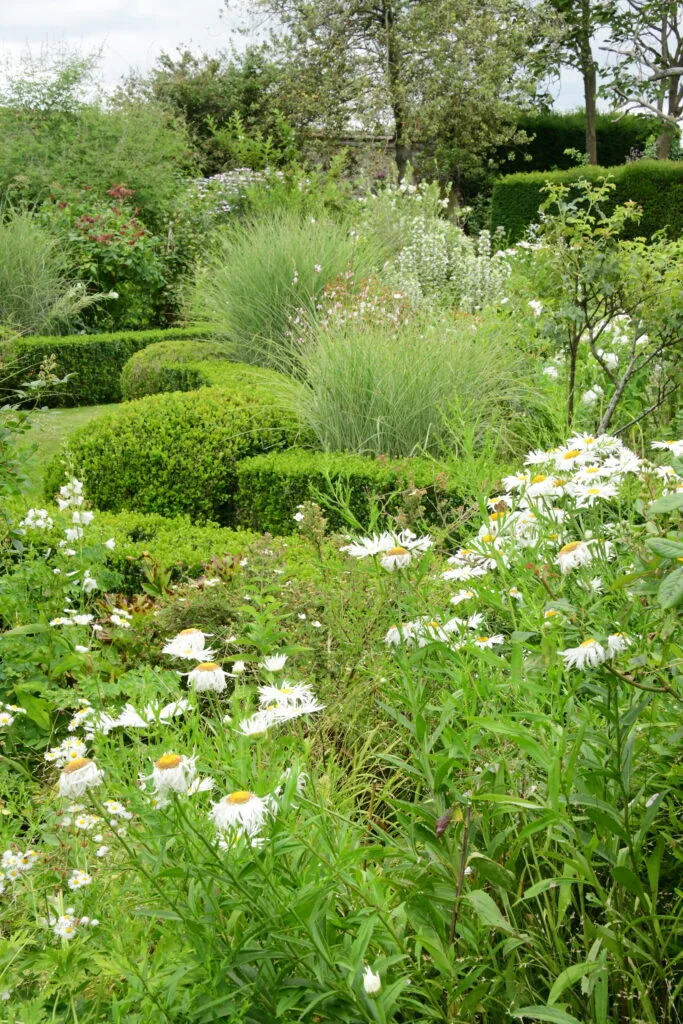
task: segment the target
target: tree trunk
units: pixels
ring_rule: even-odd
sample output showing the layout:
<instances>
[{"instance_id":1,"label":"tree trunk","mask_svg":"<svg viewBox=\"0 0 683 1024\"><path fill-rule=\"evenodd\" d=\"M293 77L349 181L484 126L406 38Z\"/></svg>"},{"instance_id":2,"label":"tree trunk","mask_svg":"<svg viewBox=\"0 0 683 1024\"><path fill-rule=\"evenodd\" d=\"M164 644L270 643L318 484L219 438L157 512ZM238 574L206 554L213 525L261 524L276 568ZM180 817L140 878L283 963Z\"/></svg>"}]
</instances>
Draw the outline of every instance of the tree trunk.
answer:
<instances>
[{"instance_id":1,"label":"tree trunk","mask_svg":"<svg viewBox=\"0 0 683 1024\"><path fill-rule=\"evenodd\" d=\"M596 126L597 114L596 103L597 79L596 64L592 54L591 43L592 30L591 25L591 7L590 0L581 0L580 50L580 60L584 86L585 118L586 131L585 140L585 149L588 159L588 163L594 165L598 164L597 147L597 131Z\"/></svg>"},{"instance_id":2,"label":"tree trunk","mask_svg":"<svg viewBox=\"0 0 683 1024\"><path fill-rule=\"evenodd\" d=\"M656 151L657 159L664 160L669 159L671 152L673 137L672 133L665 130L659 134L656 140Z\"/></svg>"},{"instance_id":3,"label":"tree trunk","mask_svg":"<svg viewBox=\"0 0 683 1024\"><path fill-rule=\"evenodd\" d=\"M395 30L393 9L389 3L384 9L384 28L386 35L386 61L387 81L390 100L394 121L394 135L395 157L399 181L403 180L412 155L407 132L406 119L406 113L401 78L401 54Z\"/></svg>"}]
</instances>

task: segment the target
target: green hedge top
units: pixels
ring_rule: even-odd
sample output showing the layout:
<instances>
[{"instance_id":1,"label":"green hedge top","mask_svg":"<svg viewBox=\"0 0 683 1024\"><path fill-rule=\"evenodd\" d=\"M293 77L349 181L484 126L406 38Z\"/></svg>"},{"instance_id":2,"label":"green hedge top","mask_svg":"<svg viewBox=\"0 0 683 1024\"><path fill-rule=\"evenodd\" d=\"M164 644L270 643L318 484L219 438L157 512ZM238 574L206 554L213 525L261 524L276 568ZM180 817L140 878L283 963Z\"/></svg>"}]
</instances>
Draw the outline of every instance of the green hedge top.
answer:
<instances>
[{"instance_id":1,"label":"green hedge top","mask_svg":"<svg viewBox=\"0 0 683 1024\"><path fill-rule=\"evenodd\" d=\"M647 160L640 160L622 166L606 168L591 166L576 167L567 171L519 173L502 177L494 185L492 204L492 228L502 227L512 243L522 238L527 228L538 219L538 208L546 198L543 188L548 182L569 184L583 178L593 181L608 176L616 185L612 200L613 206L632 200L643 208L643 216L639 223L629 227L630 236L650 237L657 231L665 229L672 238L683 234L683 162Z\"/></svg>"},{"instance_id":2,"label":"green hedge top","mask_svg":"<svg viewBox=\"0 0 683 1024\"><path fill-rule=\"evenodd\" d=\"M163 392L176 391L192 391L206 386L227 387L266 387L283 378L274 371L229 361L229 349L223 343L185 341L166 341L151 345L133 355L123 368L121 383L123 398L129 400Z\"/></svg>"},{"instance_id":3,"label":"green hedge top","mask_svg":"<svg viewBox=\"0 0 683 1024\"><path fill-rule=\"evenodd\" d=\"M453 466L444 466L424 458L411 458L391 460L374 459L351 453L327 453L294 448L286 451L269 453L243 460L236 465L237 485L234 524L242 528L286 535L295 532L297 507L306 500L319 501L319 494L333 496L338 492L348 503L350 510L360 523L368 523L373 502L378 501L386 514L395 514L402 505L401 493L414 488L425 489L420 501L425 510L425 520L435 523L446 523L456 508L468 502L468 490ZM332 530L347 530L349 525L333 506L325 508L325 514Z\"/></svg>"},{"instance_id":4,"label":"green hedge top","mask_svg":"<svg viewBox=\"0 0 683 1024\"><path fill-rule=\"evenodd\" d=\"M215 337L205 328L184 327L163 330L127 331L105 334L40 337L24 337L0 343L0 402L11 401L13 391L27 381L35 377L43 360L54 353L57 360L56 371L59 377L74 374L65 386L43 400L43 404L54 407L65 407L113 403L121 401L121 373L125 364L133 354L152 344L164 341L199 340Z\"/></svg>"},{"instance_id":5,"label":"green hedge top","mask_svg":"<svg viewBox=\"0 0 683 1024\"><path fill-rule=\"evenodd\" d=\"M572 156L565 154L565 150L574 149L583 152L585 148L585 111L563 113L553 112L524 114L517 120L517 127L533 138L514 147L515 165L526 172L569 169L575 166ZM643 151L649 139L661 132L661 124L656 118L639 115L621 115L606 113L598 115L596 125L598 160L604 167L622 165L634 150ZM504 158L510 151L510 146L501 151L500 157ZM511 164L507 160L503 165L509 169Z\"/></svg>"},{"instance_id":6,"label":"green hedge top","mask_svg":"<svg viewBox=\"0 0 683 1024\"><path fill-rule=\"evenodd\" d=\"M46 468L45 495L50 501L70 471L85 483L86 493L96 508L112 512L130 509L173 517L186 514L194 521L214 521L230 526L236 481L234 468L239 459L295 444L300 434L298 423L259 390L234 387L151 395L107 412L73 433L67 440L70 470L61 454Z\"/></svg>"}]
</instances>

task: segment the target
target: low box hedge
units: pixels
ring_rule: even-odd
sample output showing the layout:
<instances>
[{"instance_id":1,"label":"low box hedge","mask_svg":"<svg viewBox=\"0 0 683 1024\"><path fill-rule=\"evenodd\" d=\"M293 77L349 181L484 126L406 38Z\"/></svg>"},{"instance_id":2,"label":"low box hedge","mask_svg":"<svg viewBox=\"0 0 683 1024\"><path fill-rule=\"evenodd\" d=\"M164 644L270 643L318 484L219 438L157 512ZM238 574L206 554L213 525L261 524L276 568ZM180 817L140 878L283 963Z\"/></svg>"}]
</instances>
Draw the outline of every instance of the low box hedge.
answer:
<instances>
[{"instance_id":1,"label":"low box hedge","mask_svg":"<svg viewBox=\"0 0 683 1024\"><path fill-rule=\"evenodd\" d=\"M280 409L261 389L205 388L188 393L178 392L154 395L116 407L74 432L66 441L65 449L47 467L44 485L47 500L51 500L68 475L75 475L84 482L88 497L96 508L106 511L134 510L174 517L187 514L194 522L212 521L231 526L236 485L235 464L243 458L294 445L302 435L296 419Z\"/></svg>"},{"instance_id":2,"label":"low box hedge","mask_svg":"<svg viewBox=\"0 0 683 1024\"><path fill-rule=\"evenodd\" d=\"M203 574L205 565L214 556L241 555L255 536L244 531L234 531L212 523L201 526L192 523L188 517L167 518L159 515L134 512L116 513L98 513L88 531L89 538L101 542L113 537L116 542L114 549L107 552L106 559L109 566L121 575L123 582L122 589L129 594L140 592L145 576L146 554L162 570L173 570L172 579L177 580L185 577L196 578Z\"/></svg>"},{"instance_id":3,"label":"low box hedge","mask_svg":"<svg viewBox=\"0 0 683 1024\"><path fill-rule=\"evenodd\" d=\"M133 355L124 366L121 376L121 387L124 400L133 400L147 395L173 391L192 391L206 386L229 387L262 387L281 379L274 371L230 361L228 347L218 342L198 341L165 341L147 347Z\"/></svg>"},{"instance_id":4,"label":"low box hedge","mask_svg":"<svg viewBox=\"0 0 683 1024\"><path fill-rule=\"evenodd\" d=\"M286 536L296 531L296 507L307 500L317 501L319 494L334 495L337 488L346 497L351 511L360 523L368 523L372 501L379 501L387 513L395 513L401 506L401 492L413 487L426 490L421 500L427 521L438 523L468 500L466 488L453 467L442 466L424 458L409 458L397 460L374 459L350 453L327 453L294 448L247 458L236 464L237 489L235 504L234 526ZM348 530L348 524L337 509L327 506L324 511L332 530Z\"/></svg>"},{"instance_id":5,"label":"low box hedge","mask_svg":"<svg viewBox=\"0 0 683 1024\"><path fill-rule=\"evenodd\" d=\"M520 173L503 176L496 181L493 191L491 216L493 230L502 226L510 242L515 242L522 238L529 225L537 221L539 205L547 198L542 188L550 182L570 185L580 179L597 180L608 176L616 185L611 201L613 206L631 200L644 209L641 221L628 227L626 235L650 237L656 232L665 228L670 237L679 237L683 232L683 162L642 160L620 166L607 168L590 166L577 167L565 171Z\"/></svg>"},{"instance_id":6,"label":"low box hedge","mask_svg":"<svg viewBox=\"0 0 683 1024\"><path fill-rule=\"evenodd\" d=\"M133 354L157 342L188 340L198 341L215 337L205 328L182 327L162 330L126 331L104 334L39 337L24 337L0 343L0 402L11 402L13 392L28 380L34 379L44 359L54 354L57 360L56 371L60 377L73 374L68 383L41 400L43 404L53 407L70 407L121 402L121 372Z\"/></svg>"}]
</instances>

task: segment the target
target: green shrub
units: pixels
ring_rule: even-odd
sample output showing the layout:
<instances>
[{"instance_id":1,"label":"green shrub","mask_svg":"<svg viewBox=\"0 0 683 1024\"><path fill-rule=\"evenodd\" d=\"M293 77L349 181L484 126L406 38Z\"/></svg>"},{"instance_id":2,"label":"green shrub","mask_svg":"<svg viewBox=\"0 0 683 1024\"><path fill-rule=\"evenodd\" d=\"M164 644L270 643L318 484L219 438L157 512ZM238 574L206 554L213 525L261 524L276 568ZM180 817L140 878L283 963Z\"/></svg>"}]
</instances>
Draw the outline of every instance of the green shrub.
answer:
<instances>
[{"instance_id":1,"label":"green shrub","mask_svg":"<svg viewBox=\"0 0 683 1024\"><path fill-rule=\"evenodd\" d=\"M121 387L124 400L136 399L152 394L173 391L190 391L209 386L227 387L248 385L257 388L280 379L275 372L229 361L229 354L225 345L218 343L185 341L177 342L168 341L152 345L134 354L124 367L121 377Z\"/></svg>"},{"instance_id":2,"label":"green shrub","mask_svg":"<svg viewBox=\"0 0 683 1024\"><path fill-rule=\"evenodd\" d=\"M577 167L567 171L522 173L504 176L495 183L492 204L492 223L494 228L502 227L511 242L519 241L530 224L537 220L538 208L545 198L543 187L549 182L569 184L583 178L592 181L609 176L617 185L612 197L611 208L631 200L643 208L643 216L639 223L631 229L631 235L649 238L658 230L667 229L672 238L683 234L683 162L642 160L618 167Z\"/></svg>"},{"instance_id":3,"label":"green shrub","mask_svg":"<svg viewBox=\"0 0 683 1024\"><path fill-rule=\"evenodd\" d=\"M196 328L175 328L168 330L132 331L93 335L75 335L60 337L24 337L8 342L0 342L0 401L7 401L12 391L34 375L44 359L54 353L57 358L56 372L62 377L69 373L75 375L57 392L44 398L44 404L56 407L65 407L113 403L121 401L121 372L128 359L137 351L149 345L166 340L198 339L212 337L208 330Z\"/></svg>"},{"instance_id":4,"label":"green shrub","mask_svg":"<svg viewBox=\"0 0 683 1024\"><path fill-rule=\"evenodd\" d=\"M528 142L514 146L516 164L523 167L526 172L568 169L575 166L572 155L564 153L567 148L583 152L585 148L585 111L563 113L553 112L524 114L517 120L517 128L534 137ZM607 113L597 116L597 142L598 158L602 166L612 167L625 163L632 150L643 151L650 137L659 133L659 124L656 118L636 115L618 115ZM510 150L509 145L501 154L503 158Z\"/></svg>"},{"instance_id":5,"label":"green shrub","mask_svg":"<svg viewBox=\"0 0 683 1024\"><path fill-rule=\"evenodd\" d=\"M318 501L318 495L343 496L354 516L363 524L370 522L373 499L379 499L387 514L396 514L403 505L402 492L416 488L426 490L421 499L426 520L441 523L463 502L462 494L470 493L466 485L459 479L453 466L448 467L424 458L413 458L397 460L373 459L350 453L329 453L295 449L274 452L242 460L236 467L237 485L235 524L245 529L268 531L279 536L295 533L297 507L305 501ZM338 531L349 527L340 513L333 505L324 511L331 528Z\"/></svg>"},{"instance_id":6,"label":"green shrub","mask_svg":"<svg viewBox=\"0 0 683 1024\"><path fill-rule=\"evenodd\" d=\"M130 403L108 413L74 433L67 443L69 471L84 481L88 497L97 509L115 511L130 509L169 516L188 515L193 521L212 520L228 526L232 521L233 499L236 485L235 466L238 459L294 444L299 432L297 422L260 393L206 387L196 392L153 395ZM68 475L64 457L59 455L46 468L45 495L49 500Z\"/></svg>"},{"instance_id":7,"label":"green shrub","mask_svg":"<svg viewBox=\"0 0 683 1024\"><path fill-rule=\"evenodd\" d=\"M232 357L241 362L281 368L287 356L285 343L302 320L315 315L326 286L350 272L358 281L383 265L383 256L376 245L353 237L348 227L325 218L302 217L294 213L283 212L244 222L222 231L217 248L198 275L191 303L192 316L230 339Z\"/></svg>"},{"instance_id":8,"label":"green shrub","mask_svg":"<svg viewBox=\"0 0 683 1024\"><path fill-rule=\"evenodd\" d=\"M128 593L140 592L142 584L147 577L146 570L172 571L171 579L176 580L185 576L194 578L203 574L203 567L213 556L240 555L253 536L242 531L236 532L211 523L201 526L194 524L186 516L170 519L159 515L134 512L99 513L89 529L89 537L96 541L103 542L113 537L116 543L114 549L106 553L107 564L122 576L124 590Z\"/></svg>"}]
</instances>

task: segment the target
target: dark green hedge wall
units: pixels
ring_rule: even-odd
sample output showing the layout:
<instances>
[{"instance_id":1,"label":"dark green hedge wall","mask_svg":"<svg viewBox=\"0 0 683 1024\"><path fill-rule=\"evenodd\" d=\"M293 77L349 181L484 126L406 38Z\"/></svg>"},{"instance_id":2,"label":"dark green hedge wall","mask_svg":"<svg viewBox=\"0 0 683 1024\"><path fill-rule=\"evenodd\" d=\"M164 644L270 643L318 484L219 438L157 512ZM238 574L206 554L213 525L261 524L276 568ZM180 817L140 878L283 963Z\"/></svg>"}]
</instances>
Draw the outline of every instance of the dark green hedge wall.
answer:
<instances>
[{"instance_id":1,"label":"dark green hedge wall","mask_svg":"<svg viewBox=\"0 0 683 1024\"><path fill-rule=\"evenodd\" d=\"M237 487L234 525L248 530L267 531L277 535L287 535L296 532L295 514L299 505L308 500L318 500L318 493L332 495L338 486L348 499L350 510L361 523L368 523L372 500L379 498L387 513L397 512L400 504L400 492L411 486L426 489L422 501L428 521L440 522L457 508L467 502L467 488L451 468L441 466L427 459L377 460L350 453L326 453L293 448L244 459L236 464ZM325 508L325 514L332 530L346 530L349 526L335 508Z\"/></svg>"},{"instance_id":2,"label":"dark green hedge wall","mask_svg":"<svg viewBox=\"0 0 683 1024\"><path fill-rule=\"evenodd\" d=\"M571 156L567 156L564 151L569 148L585 152L585 112L580 111L571 113L526 114L519 118L517 127L533 137L529 142L506 148L499 153L501 160L510 152L516 153L513 164L508 160L502 163L502 167L510 171L530 172L572 168L576 164ZM657 119L643 116L628 115L616 121L616 114L600 114L597 119L597 134L598 160L602 166L609 167L623 164L629 156L632 149L643 151L649 137L658 134L660 128Z\"/></svg>"},{"instance_id":3,"label":"dark green hedge wall","mask_svg":"<svg viewBox=\"0 0 683 1024\"><path fill-rule=\"evenodd\" d=\"M0 343L0 403L11 401L13 391L27 381L35 377L42 361L54 353L57 358L56 371L60 377L75 374L67 384L42 400L44 405L55 407L67 407L113 403L121 401L121 373L124 366L134 353L154 343L171 340L200 340L213 337L205 328L184 327L163 330L127 331L105 334L41 337L25 337Z\"/></svg>"},{"instance_id":4,"label":"dark green hedge wall","mask_svg":"<svg viewBox=\"0 0 683 1024\"><path fill-rule=\"evenodd\" d=\"M521 173L501 177L494 185L491 216L493 228L503 227L510 242L516 242L523 236L529 225L537 220L538 208L545 198L543 187L549 182L569 184L581 178L596 180L609 176L617 185L612 197L615 205L631 199L643 208L643 218L629 229L630 236L651 237L657 230L666 229L671 237L683 235L683 162L642 160L616 167L576 167L568 171Z\"/></svg>"}]
</instances>

